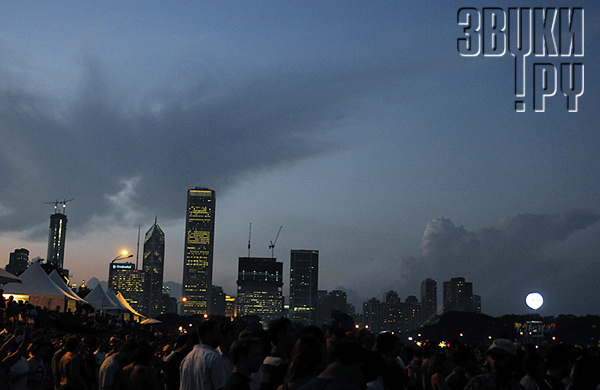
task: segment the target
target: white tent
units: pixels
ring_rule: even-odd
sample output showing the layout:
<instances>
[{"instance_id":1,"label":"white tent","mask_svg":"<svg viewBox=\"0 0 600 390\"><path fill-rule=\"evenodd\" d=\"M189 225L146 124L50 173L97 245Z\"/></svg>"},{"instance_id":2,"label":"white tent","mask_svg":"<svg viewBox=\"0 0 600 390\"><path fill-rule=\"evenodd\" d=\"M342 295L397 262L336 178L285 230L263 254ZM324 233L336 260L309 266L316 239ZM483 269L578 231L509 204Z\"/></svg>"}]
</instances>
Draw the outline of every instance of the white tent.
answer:
<instances>
[{"instance_id":1,"label":"white tent","mask_svg":"<svg viewBox=\"0 0 600 390\"><path fill-rule=\"evenodd\" d=\"M54 270L50 273L49 277L55 284L71 297L71 299L84 303L87 301L83 299L78 296L72 289L67 286L64 280L57 271L58 270Z\"/></svg>"},{"instance_id":2,"label":"white tent","mask_svg":"<svg viewBox=\"0 0 600 390\"><path fill-rule=\"evenodd\" d=\"M86 300L95 310L99 310L109 312L125 312L129 310L122 306L116 299L114 300L106 293L100 284L99 284L86 296Z\"/></svg>"},{"instance_id":3,"label":"white tent","mask_svg":"<svg viewBox=\"0 0 600 390\"><path fill-rule=\"evenodd\" d=\"M102 310L109 314L119 314L128 313L143 319L147 317L134 310L131 306L125 299L121 293L115 294L113 290L109 289L105 292L99 283L86 297L86 301L97 310Z\"/></svg>"},{"instance_id":4,"label":"white tent","mask_svg":"<svg viewBox=\"0 0 600 390\"><path fill-rule=\"evenodd\" d=\"M52 310L58 306L61 311L65 309L67 300L76 300L73 296L62 289L47 275L39 263L33 263L20 275L21 283L12 283L4 286L4 293L5 297L13 295L16 301L21 300L27 301L36 306L45 307Z\"/></svg>"},{"instance_id":5,"label":"white tent","mask_svg":"<svg viewBox=\"0 0 600 390\"><path fill-rule=\"evenodd\" d=\"M119 292L116 296L116 297L123 306L125 307L133 314L140 317L141 318L147 318L147 317L141 314L131 307L129 303L126 300L123 295Z\"/></svg>"}]
</instances>

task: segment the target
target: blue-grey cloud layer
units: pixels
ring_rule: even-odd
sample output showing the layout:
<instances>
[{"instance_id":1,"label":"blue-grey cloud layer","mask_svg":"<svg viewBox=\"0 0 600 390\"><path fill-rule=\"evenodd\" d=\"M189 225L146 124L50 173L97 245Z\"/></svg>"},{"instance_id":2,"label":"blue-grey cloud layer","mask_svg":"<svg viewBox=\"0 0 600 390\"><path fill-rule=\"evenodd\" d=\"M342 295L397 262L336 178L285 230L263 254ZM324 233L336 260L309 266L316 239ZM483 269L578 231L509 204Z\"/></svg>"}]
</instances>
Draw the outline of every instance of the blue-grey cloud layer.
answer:
<instances>
[{"instance_id":1,"label":"blue-grey cloud layer","mask_svg":"<svg viewBox=\"0 0 600 390\"><path fill-rule=\"evenodd\" d=\"M576 313L583 314L599 311L597 280L600 275L598 264L598 231L595 227L600 218L600 213L586 211L572 211L560 214L518 214L505 218L495 227L484 228L478 231L470 231L441 216L428 223L421 242L422 256L405 259L402 263L402 271L406 277L433 277L438 279L438 291L442 292L442 283L453 277L463 276L473 283L474 293L482 296L482 311L492 314L500 314L524 311L524 296L530 291L539 291L546 296L549 312Z\"/></svg>"},{"instance_id":2,"label":"blue-grey cloud layer","mask_svg":"<svg viewBox=\"0 0 600 390\"><path fill-rule=\"evenodd\" d=\"M100 62L89 60L84 65L83 80L76 96L66 101L29 92L16 86L14 82L0 84L0 182L0 197L4 212L0 216L0 230L21 230L46 220L51 207L42 203L56 199L75 198L69 209L73 227L95 216L105 217L112 214L123 219L125 208L152 215L157 213L166 219L182 217L185 189L204 184L224 191L239 175L255 170L292 162L339 148L343 143L327 136L347 110L357 93L373 83L390 76L384 69L352 68L324 71L313 65L269 69L222 79L178 80L186 86L177 90L159 90L140 98L134 105L120 95L113 79L104 73Z\"/></svg>"}]
</instances>

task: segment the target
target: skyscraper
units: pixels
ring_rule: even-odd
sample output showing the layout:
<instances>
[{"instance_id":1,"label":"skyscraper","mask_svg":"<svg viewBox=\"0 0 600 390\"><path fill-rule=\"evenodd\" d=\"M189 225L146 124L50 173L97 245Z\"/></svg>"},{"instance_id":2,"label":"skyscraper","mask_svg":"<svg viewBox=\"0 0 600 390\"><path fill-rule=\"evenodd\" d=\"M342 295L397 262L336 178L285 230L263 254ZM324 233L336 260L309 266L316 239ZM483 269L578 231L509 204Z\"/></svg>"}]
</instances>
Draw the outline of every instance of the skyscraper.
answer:
<instances>
[{"instance_id":1,"label":"skyscraper","mask_svg":"<svg viewBox=\"0 0 600 390\"><path fill-rule=\"evenodd\" d=\"M264 324L270 321L281 317L283 310L283 298L282 293L283 279L283 263L277 262L275 258L239 257L237 286L238 284L238 316L253 315L259 316Z\"/></svg>"},{"instance_id":2,"label":"skyscraper","mask_svg":"<svg viewBox=\"0 0 600 390\"><path fill-rule=\"evenodd\" d=\"M61 269L63 268L67 222L67 217L64 213L59 213L55 207L55 213L50 215L50 220L48 246L47 256L46 261Z\"/></svg>"},{"instance_id":3,"label":"skyscraper","mask_svg":"<svg viewBox=\"0 0 600 390\"><path fill-rule=\"evenodd\" d=\"M481 301L479 296L473 295L473 286L471 282L466 282L464 278L460 277L451 279L450 281L444 282L443 287L443 294L444 298L443 303L443 312L445 313L453 311L466 312L480 312Z\"/></svg>"},{"instance_id":4,"label":"skyscraper","mask_svg":"<svg viewBox=\"0 0 600 390\"><path fill-rule=\"evenodd\" d=\"M290 285L290 318L296 321L300 321L306 324L311 324L316 323L316 314L318 298L318 251L314 250L291 250Z\"/></svg>"},{"instance_id":5,"label":"skyscraper","mask_svg":"<svg viewBox=\"0 0 600 390\"><path fill-rule=\"evenodd\" d=\"M144 289L146 314L150 317L155 317L161 314L163 305L162 294L164 266L165 237L155 218L155 222L145 235L144 241L143 264L143 270L145 278Z\"/></svg>"},{"instance_id":6,"label":"skyscraper","mask_svg":"<svg viewBox=\"0 0 600 390\"><path fill-rule=\"evenodd\" d=\"M144 280L145 280L143 271L137 270L135 264L130 262L124 263L116 263L114 262L110 264L109 273L108 288L113 290L116 293L120 292L126 300L136 311L143 312L145 311L144 287Z\"/></svg>"},{"instance_id":7,"label":"skyscraper","mask_svg":"<svg viewBox=\"0 0 600 390\"><path fill-rule=\"evenodd\" d=\"M187 298L183 305L183 315L207 314L210 291L212 282L214 236L215 202L215 192L207 188L196 188L188 190L187 197L186 228L183 275L182 297Z\"/></svg>"},{"instance_id":8,"label":"skyscraper","mask_svg":"<svg viewBox=\"0 0 600 390\"><path fill-rule=\"evenodd\" d=\"M28 268L29 254L29 250L23 248L15 249L14 252L10 253L9 258L9 264L5 267L6 271L18 276L22 273Z\"/></svg>"},{"instance_id":9,"label":"skyscraper","mask_svg":"<svg viewBox=\"0 0 600 390\"><path fill-rule=\"evenodd\" d=\"M422 281L421 286L421 316L420 320L421 324L425 324L431 321L436 317L437 313L437 281L429 278Z\"/></svg>"}]
</instances>

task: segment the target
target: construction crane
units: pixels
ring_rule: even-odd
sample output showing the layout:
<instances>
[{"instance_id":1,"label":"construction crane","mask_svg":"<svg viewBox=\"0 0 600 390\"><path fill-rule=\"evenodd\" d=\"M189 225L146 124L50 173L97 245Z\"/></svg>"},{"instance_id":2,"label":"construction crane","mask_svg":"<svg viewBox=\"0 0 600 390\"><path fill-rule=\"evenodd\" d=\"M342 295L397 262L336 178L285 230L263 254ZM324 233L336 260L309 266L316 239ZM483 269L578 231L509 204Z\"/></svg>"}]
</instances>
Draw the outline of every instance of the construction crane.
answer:
<instances>
[{"instance_id":1,"label":"construction crane","mask_svg":"<svg viewBox=\"0 0 600 390\"><path fill-rule=\"evenodd\" d=\"M53 202L46 202L43 204L54 204L54 213L57 214L58 212L58 205L61 204L62 204L62 213L65 214L66 208L66 203L75 200L73 199L66 199L66 198L62 201L56 200Z\"/></svg>"},{"instance_id":2,"label":"construction crane","mask_svg":"<svg viewBox=\"0 0 600 390\"><path fill-rule=\"evenodd\" d=\"M269 248L270 250L271 248L272 256L272 260L274 257L274 251L275 245L279 236L280 233L282 229L282 226L280 226L280 227L274 241L270 241Z\"/></svg>"}]
</instances>

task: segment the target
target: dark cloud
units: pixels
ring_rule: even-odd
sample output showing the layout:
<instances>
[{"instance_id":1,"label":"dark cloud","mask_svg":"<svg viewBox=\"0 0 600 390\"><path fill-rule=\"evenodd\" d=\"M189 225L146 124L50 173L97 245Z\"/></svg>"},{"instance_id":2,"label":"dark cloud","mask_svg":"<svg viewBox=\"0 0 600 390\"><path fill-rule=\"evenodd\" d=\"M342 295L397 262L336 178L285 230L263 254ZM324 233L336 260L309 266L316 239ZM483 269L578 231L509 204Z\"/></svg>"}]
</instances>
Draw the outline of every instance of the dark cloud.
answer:
<instances>
[{"instance_id":1,"label":"dark cloud","mask_svg":"<svg viewBox=\"0 0 600 390\"><path fill-rule=\"evenodd\" d=\"M0 231L19 231L33 227L33 233L45 234L48 214L52 208L43 202L66 198L76 198L67 208L71 227L83 225L116 219L122 224L137 225L136 215L159 214L163 220L182 216L185 205L185 190L198 185L209 186L222 192L241 175L253 171L290 163L341 147L344 143L327 136L339 119L348 114L348 105L358 92L373 82L372 74L383 74L366 69L333 70L323 71L316 67L289 66L285 71L268 69L239 77L229 76L219 80L202 79L178 80L178 88L162 89L128 104L132 92L122 93L97 61L86 61L81 87L75 97L67 101L30 92L20 87L13 77L0 86Z\"/></svg>"},{"instance_id":2,"label":"dark cloud","mask_svg":"<svg viewBox=\"0 0 600 390\"><path fill-rule=\"evenodd\" d=\"M422 255L404 259L401 264L404 283L408 284L408 278L421 280L427 277L438 279L438 288L441 293L443 282L453 277L463 276L473 283L474 293L482 296L483 311L490 314L504 314L514 312L522 312L525 308L523 302L525 294L538 289L542 294L552 298L547 306L554 313L581 313L598 312L599 307L591 308L590 304L598 306L597 299L582 303L580 298L586 295L590 297L598 295L597 279L600 274L597 264L598 229L593 228L600 218L600 214L586 211L571 211L560 214L518 214L504 219L495 227L484 228L478 231L470 231L446 218L437 218L427 224L421 243ZM585 239L570 239L581 231L592 231Z\"/></svg>"}]
</instances>

